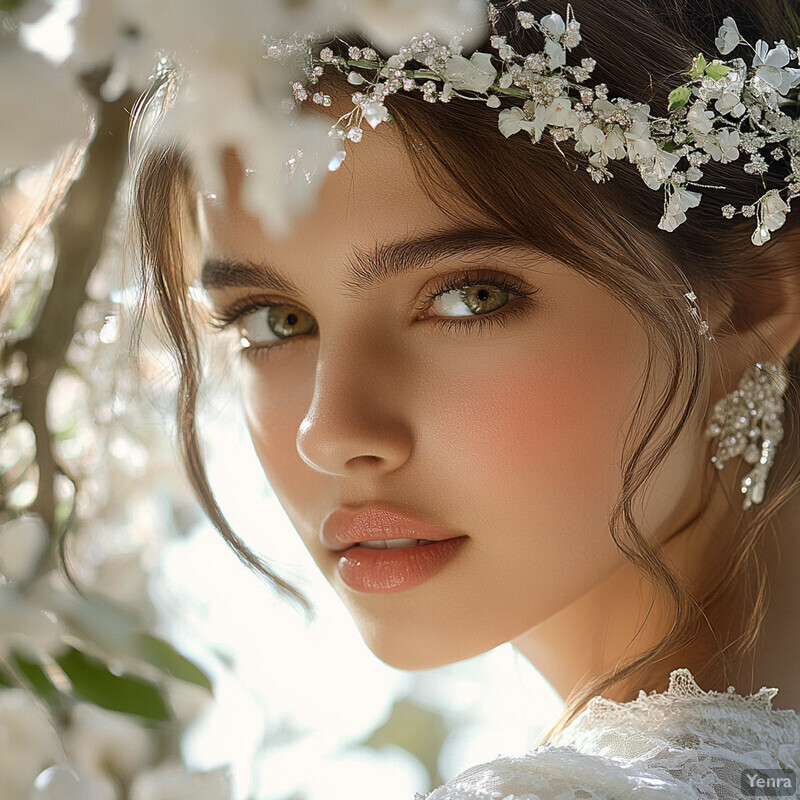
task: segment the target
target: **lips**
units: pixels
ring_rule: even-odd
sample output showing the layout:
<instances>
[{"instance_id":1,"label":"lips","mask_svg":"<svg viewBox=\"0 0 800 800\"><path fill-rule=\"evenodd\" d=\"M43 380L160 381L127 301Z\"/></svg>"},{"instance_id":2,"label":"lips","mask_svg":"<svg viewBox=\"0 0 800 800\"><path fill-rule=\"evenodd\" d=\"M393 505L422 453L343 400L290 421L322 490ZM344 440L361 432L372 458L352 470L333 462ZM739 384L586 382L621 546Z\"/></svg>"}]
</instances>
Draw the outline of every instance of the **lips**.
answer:
<instances>
[{"instance_id":1,"label":"lips","mask_svg":"<svg viewBox=\"0 0 800 800\"><path fill-rule=\"evenodd\" d=\"M361 542L395 539L408 539L438 541L465 536L461 532L435 525L405 512L378 506L372 506L356 510L340 508L335 510L326 517L321 528L321 539L328 548L336 552L343 551Z\"/></svg>"}]
</instances>

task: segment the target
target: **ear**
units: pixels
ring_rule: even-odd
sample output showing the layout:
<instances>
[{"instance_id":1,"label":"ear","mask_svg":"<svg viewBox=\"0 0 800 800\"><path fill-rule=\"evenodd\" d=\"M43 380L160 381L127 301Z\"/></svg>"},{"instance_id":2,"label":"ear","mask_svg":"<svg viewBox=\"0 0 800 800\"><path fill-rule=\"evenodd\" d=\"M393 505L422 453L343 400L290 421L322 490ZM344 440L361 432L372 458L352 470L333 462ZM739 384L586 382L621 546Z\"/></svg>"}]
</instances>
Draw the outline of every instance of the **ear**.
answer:
<instances>
[{"instance_id":1,"label":"ear","mask_svg":"<svg viewBox=\"0 0 800 800\"><path fill-rule=\"evenodd\" d=\"M790 242L788 238L779 245L776 241L772 252L771 267L765 268L764 277L751 281L740 295L728 300L723 312L717 312L717 323L712 322L712 330L717 341L716 351L719 367L712 379L712 402L735 388L745 369L759 361L785 360L800 344L800 239ZM775 269L776 255L780 255L781 269Z\"/></svg>"}]
</instances>

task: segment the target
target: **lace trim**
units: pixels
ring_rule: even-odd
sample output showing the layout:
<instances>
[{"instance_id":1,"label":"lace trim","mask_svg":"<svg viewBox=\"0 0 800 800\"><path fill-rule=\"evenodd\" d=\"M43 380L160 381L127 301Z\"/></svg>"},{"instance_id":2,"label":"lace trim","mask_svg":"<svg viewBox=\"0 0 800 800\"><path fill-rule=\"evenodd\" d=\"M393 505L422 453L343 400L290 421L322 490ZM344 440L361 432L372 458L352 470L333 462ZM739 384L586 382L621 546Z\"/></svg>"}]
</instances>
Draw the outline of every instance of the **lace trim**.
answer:
<instances>
[{"instance_id":1,"label":"lace trim","mask_svg":"<svg viewBox=\"0 0 800 800\"><path fill-rule=\"evenodd\" d=\"M771 702L780 689L763 686L755 693L747 696L737 693L734 686L729 686L726 692L711 690L706 691L700 688L689 668L677 668L670 673L668 689L664 692L652 691L648 694L641 688L636 699L625 702L620 702L598 695L588 701L584 713L592 720L602 719L607 720L619 714L627 716L631 709L672 706L675 700L688 698L703 703L710 702L717 706L722 705L732 709L763 711L782 716L788 715L795 716L797 712L791 709L774 709Z\"/></svg>"}]
</instances>

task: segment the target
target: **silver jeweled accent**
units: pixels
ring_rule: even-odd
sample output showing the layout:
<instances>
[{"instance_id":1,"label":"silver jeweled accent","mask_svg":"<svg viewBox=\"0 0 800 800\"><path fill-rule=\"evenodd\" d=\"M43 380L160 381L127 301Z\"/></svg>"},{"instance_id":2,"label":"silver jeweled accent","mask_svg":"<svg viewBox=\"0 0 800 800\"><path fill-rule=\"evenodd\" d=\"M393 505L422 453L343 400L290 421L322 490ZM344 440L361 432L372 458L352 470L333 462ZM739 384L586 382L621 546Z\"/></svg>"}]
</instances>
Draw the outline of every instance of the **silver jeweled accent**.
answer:
<instances>
[{"instance_id":1,"label":"silver jeweled accent","mask_svg":"<svg viewBox=\"0 0 800 800\"><path fill-rule=\"evenodd\" d=\"M719 437L716 454L710 460L720 471L729 459L742 454L745 461L754 466L741 482L741 491L745 495L743 505L744 510L763 501L766 481L771 467L775 460L776 450L784 435L783 420L784 405L783 396L788 386L789 376L783 363L759 362L745 372L736 389L718 401L714 409L712 419L706 431L707 438Z\"/></svg>"}]
</instances>

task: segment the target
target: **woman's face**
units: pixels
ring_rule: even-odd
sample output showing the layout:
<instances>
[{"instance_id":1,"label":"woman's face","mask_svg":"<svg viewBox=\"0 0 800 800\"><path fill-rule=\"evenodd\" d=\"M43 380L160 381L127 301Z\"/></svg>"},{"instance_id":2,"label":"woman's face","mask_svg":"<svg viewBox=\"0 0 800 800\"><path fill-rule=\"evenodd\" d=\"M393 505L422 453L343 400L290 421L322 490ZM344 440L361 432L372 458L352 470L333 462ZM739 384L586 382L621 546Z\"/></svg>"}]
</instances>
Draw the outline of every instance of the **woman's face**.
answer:
<instances>
[{"instance_id":1,"label":"woman's face","mask_svg":"<svg viewBox=\"0 0 800 800\"><path fill-rule=\"evenodd\" d=\"M623 440L642 385L648 339L621 302L556 261L525 246L503 243L503 235L468 211L458 226L473 232L446 238L456 226L419 188L397 134L388 122L367 133L337 172L327 175L315 211L298 220L288 238L273 238L239 205L243 168L233 157L225 160L228 196L205 207L212 241L209 256L227 262L251 262L260 278L217 264L204 270L216 311L244 301L257 305L235 323L249 343L242 361L242 398L254 446L271 486L316 563L345 603L371 650L385 662L401 669L428 668L474 656L528 631L609 577L624 561L609 534L608 517L619 492ZM697 424L660 469L639 519L648 536L665 537L693 512L702 447ZM417 539L451 537L450 543L383 550L358 545L342 549L360 535ZM393 510L441 527L435 532L383 525ZM365 510L361 527L342 528L336 542L330 520L352 519L335 512ZM222 285L236 272L246 285Z\"/></svg>"}]
</instances>

